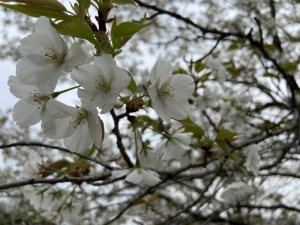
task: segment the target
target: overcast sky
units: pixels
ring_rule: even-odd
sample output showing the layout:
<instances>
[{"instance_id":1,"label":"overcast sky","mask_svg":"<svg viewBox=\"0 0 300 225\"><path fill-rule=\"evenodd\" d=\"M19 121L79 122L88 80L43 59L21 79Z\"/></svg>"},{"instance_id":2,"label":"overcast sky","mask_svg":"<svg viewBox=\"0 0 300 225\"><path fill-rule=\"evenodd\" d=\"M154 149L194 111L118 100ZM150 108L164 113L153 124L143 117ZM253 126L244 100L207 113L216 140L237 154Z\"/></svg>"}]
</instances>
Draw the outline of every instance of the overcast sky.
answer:
<instances>
[{"instance_id":1,"label":"overcast sky","mask_svg":"<svg viewBox=\"0 0 300 225\"><path fill-rule=\"evenodd\" d=\"M12 108L15 103L16 103L18 99L16 98L10 93L9 88L7 84L8 78L11 75L15 75L15 63L8 60L0 60L0 84L1 82L0 89L0 109L1 111L5 111L10 108Z\"/></svg>"}]
</instances>

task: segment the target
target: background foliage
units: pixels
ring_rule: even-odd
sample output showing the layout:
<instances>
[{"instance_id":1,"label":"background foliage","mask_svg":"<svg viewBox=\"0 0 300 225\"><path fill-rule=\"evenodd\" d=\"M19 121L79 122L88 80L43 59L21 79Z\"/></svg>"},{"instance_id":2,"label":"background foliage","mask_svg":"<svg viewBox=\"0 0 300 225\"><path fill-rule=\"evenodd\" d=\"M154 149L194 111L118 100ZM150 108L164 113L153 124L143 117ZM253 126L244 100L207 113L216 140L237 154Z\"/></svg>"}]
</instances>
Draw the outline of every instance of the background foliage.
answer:
<instances>
[{"instance_id":1,"label":"background foliage","mask_svg":"<svg viewBox=\"0 0 300 225\"><path fill-rule=\"evenodd\" d=\"M172 224L299 224L299 184L299 125L299 83L300 27L300 4L294 0L281 1L277 0L213 1L202 0L176 1L144 1L136 0L129 4L117 4L111 11L108 18L116 18L106 26L112 40L112 46L100 35L95 38L92 29L80 19L58 24L54 27L63 34L83 38L82 47L92 52L95 44L98 52L104 51L115 54L118 64L131 73L136 83L132 91L143 90L143 82L149 80L148 71L159 57L171 61L176 68L174 73L188 73L195 79L196 86L194 96L190 100L190 118L183 121L173 121L169 124L164 123L154 115L141 110L134 112L139 106L127 104L127 111L118 110L103 119L107 124L105 142L88 156L70 152L57 142L45 138L37 128L19 129L11 120L9 111L1 115L0 145L3 162L1 166L0 205L0 224L54 224L48 218L44 218L23 196L27 183L46 188L45 183L52 184L65 196L72 195L73 202L79 202L83 206L79 214L83 220L82 224L126 224ZM161 176L161 183L152 187L139 187L110 176L112 161L123 167L129 166L124 159L123 149L133 160L134 156L133 125L141 131L143 147L153 150L163 134L167 134L180 127L194 134L189 153L190 163L169 162L153 167ZM0 58L18 60L17 40L32 32L34 20L1 7L2 31ZM23 179L23 166L32 151L38 152L50 161L39 179ZM226 187L236 181L244 181L256 190L250 195L239 197L237 201L226 202L219 197ZM259 150L260 159L258 176L247 170L246 163L249 151ZM65 15L56 12L51 18L65 19ZM134 116L137 122L133 124L130 116ZM63 78L67 84L69 78Z\"/></svg>"}]
</instances>

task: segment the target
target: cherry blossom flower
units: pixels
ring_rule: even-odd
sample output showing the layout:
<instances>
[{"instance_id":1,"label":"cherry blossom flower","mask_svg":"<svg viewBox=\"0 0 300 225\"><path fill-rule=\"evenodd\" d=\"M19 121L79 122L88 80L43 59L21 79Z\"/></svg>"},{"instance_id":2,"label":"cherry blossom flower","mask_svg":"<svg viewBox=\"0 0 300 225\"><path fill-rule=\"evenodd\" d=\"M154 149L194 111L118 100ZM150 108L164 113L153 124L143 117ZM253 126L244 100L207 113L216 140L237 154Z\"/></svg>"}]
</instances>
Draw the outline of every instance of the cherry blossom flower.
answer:
<instances>
[{"instance_id":1,"label":"cherry blossom flower","mask_svg":"<svg viewBox=\"0 0 300 225\"><path fill-rule=\"evenodd\" d=\"M42 187L26 186L23 190L24 197L29 200L30 204L38 211L42 211L42 216L50 220L56 224L71 224L69 225L81 224L80 214L81 208L82 210L82 205L72 199L70 195L68 195L63 191L54 186L48 187Z\"/></svg>"},{"instance_id":2,"label":"cherry blossom flower","mask_svg":"<svg viewBox=\"0 0 300 225\"><path fill-rule=\"evenodd\" d=\"M185 160L184 159L186 153L190 148L192 133L183 133L177 132L167 139L164 139L162 143L157 147L157 151L158 151L162 152L163 156L162 155L162 160L170 160L175 159L179 161Z\"/></svg>"},{"instance_id":3,"label":"cherry blossom flower","mask_svg":"<svg viewBox=\"0 0 300 225\"><path fill-rule=\"evenodd\" d=\"M46 94L40 91L36 86L20 83L19 79L15 76L10 76L9 79L8 84L10 88L10 91L13 95L21 100L16 103L13 109L13 115L12 113L13 118L17 123L20 127L29 126L35 124L41 121L45 117L46 113L46 109L45 104L53 97L49 94Z\"/></svg>"},{"instance_id":4,"label":"cherry blossom flower","mask_svg":"<svg viewBox=\"0 0 300 225\"><path fill-rule=\"evenodd\" d=\"M139 168L141 167L135 167L137 168L122 170L116 170L112 172L112 176L115 178L118 178L127 175L125 180L131 183L141 186L153 186L159 183L160 182L159 175L154 171L147 169Z\"/></svg>"},{"instance_id":5,"label":"cherry blossom flower","mask_svg":"<svg viewBox=\"0 0 300 225\"><path fill-rule=\"evenodd\" d=\"M259 172L259 163L261 158L258 152L257 145L252 145L247 148L246 168L250 173L250 170L253 174L257 176Z\"/></svg>"},{"instance_id":6,"label":"cherry blossom flower","mask_svg":"<svg viewBox=\"0 0 300 225\"><path fill-rule=\"evenodd\" d=\"M210 55L204 60L206 61L206 65L211 69L212 73L213 74L217 77L216 78L220 83L221 84L225 82L226 81L226 77L227 71L223 64L222 63L218 58L214 58L214 57Z\"/></svg>"},{"instance_id":7,"label":"cherry blossom flower","mask_svg":"<svg viewBox=\"0 0 300 225\"><path fill-rule=\"evenodd\" d=\"M18 49L23 57L17 65L16 70L16 75L20 78L20 82L31 85L36 85L42 92L49 94L54 91L59 78L63 73L63 71L70 72L73 68L86 62L87 58L85 54L77 43L73 44L69 51L66 43L58 33L51 25L49 19L45 17L40 17L37 21L35 27L35 32L21 40L21 44Z\"/></svg>"},{"instance_id":8,"label":"cherry blossom flower","mask_svg":"<svg viewBox=\"0 0 300 225\"><path fill-rule=\"evenodd\" d=\"M223 192L220 197L226 201L231 203L233 202L240 201L244 199L250 195L253 191L253 188L247 184L243 182L239 181L231 184L227 186Z\"/></svg>"},{"instance_id":9,"label":"cherry blossom flower","mask_svg":"<svg viewBox=\"0 0 300 225\"><path fill-rule=\"evenodd\" d=\"M33 151L31 152L30 153L28 159L24 165L23 174L24 177L27 178L32 178L38 175L40 172L41 167L46 164L46 159L44 159L37 153Z\"/></svg>"},{"instance_id":10,"label":"cherry blossom flower","mask_svg":"<svg viewBox=\"0 0 300 225\"><path fill-rule=\"evenodd\" d=\"M98 116L98 112L95 105L91 102L87 102L82 105L82 107L71 107L64 104L55 100L50 100L47 104L47 109L49 113L49 118L46 122L42 124L44 134L48 137L54 139L64 139L64 145L69 149L76 152L82 152L86 149L90 147L95 143L97 146L101 145L103 138L103 126L102 122Z\"/></svg>"},{"instance_id":11,"label":"cherry blossom flower","mask_svg":"<svg viewBox=\"0 0 300 225\"><path fill-rule=\"evenodd\" d=\"M80 66L73 70L71 77L84 88L78 90L78 95L81 99L83 103L88 101L93 102L101 109L102 114L107 112L112 109L121 91L122 91L128 86L130 82L130 78L128 74L123 70L117 66L115 61L112 56L107 54L104 54L99 57L95 57L94 61L94 65L86 64Z\"/></svg>"},{"instance_id":12,"label":"cherry blossom flower","mask_svg":"<svg viewBox=\"0 0 300 225\"><path fill-rule=\"evenodd\" d=\"M148 88L148 93L152 102L152 106L160 118L167 122L169 122L172 118L178 120L182 120L186 118L189 112L188 98L191 97L194 90L194 83L193 78L187 75L181 74L172 75L172 68L169 62L162 60L158 60L155 65L150 74L151 84Z\"/></svg>"}]
</instances>

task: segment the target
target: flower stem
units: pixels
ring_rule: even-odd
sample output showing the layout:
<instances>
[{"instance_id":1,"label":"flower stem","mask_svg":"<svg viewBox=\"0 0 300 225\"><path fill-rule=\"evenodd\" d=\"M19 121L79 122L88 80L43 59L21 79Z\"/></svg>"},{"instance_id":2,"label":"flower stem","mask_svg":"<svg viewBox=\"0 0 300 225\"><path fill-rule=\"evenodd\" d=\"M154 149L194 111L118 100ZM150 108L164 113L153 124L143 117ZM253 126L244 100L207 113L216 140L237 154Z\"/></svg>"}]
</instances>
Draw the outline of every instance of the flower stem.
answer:
<instances>
[{"instance_id":1,"label":"flower stem","mask_svg":"<svg viewBox=\"0 0 300 225\"><path fill-rule=\"evenodd\" d=\"M80 87L80 85L76 86L74 86L74 87L63 90L58 92L54 92L52 95L53 98L55 98L61 94L72 90Z\"/></svg>"}]
</instances>

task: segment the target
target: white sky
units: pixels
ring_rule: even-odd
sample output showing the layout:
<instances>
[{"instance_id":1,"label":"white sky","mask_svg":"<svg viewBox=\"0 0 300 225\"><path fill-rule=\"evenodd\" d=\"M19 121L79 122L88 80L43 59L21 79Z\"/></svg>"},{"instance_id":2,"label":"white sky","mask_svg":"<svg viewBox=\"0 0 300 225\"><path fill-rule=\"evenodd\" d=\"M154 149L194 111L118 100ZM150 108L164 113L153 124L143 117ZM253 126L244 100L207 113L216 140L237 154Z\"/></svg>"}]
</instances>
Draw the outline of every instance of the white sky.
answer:
<instances>
[{"instance_id":1,"label":"white sky","mask_svg":"<svg viewBox=\"0 0 300 225\"><path fill-rule=\"evenodd\" d=\"M15 63L11 61L7 60L1 60L0 63L0 111L5 111L8 109L13 107L14 105L18 100L18 99L13 96L10 92L9 90L9 86L7 85L8 77L11 75L15 75Z\"/></svg>"}]
</instances>

